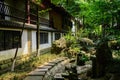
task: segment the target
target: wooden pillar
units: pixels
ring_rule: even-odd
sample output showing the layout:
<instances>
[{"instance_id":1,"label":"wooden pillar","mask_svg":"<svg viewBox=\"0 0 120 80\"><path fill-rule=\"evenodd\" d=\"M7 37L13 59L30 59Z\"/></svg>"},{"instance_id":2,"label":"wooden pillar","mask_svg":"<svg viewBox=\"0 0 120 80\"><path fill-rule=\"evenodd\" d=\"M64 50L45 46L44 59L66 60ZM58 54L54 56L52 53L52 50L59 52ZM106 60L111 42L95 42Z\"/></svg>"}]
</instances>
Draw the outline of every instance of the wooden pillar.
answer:
<instances>
[{"instance_id":1,"label":"wooden pillar","mask_svg":"<svg viewBox=\"0 0 120 80\"><path fill-rule=\"evenodd\" d=\"M30 0L26 0L26 6L27 18L27 23L31 24L30 23Z\"/></svg>"}]
</instances>

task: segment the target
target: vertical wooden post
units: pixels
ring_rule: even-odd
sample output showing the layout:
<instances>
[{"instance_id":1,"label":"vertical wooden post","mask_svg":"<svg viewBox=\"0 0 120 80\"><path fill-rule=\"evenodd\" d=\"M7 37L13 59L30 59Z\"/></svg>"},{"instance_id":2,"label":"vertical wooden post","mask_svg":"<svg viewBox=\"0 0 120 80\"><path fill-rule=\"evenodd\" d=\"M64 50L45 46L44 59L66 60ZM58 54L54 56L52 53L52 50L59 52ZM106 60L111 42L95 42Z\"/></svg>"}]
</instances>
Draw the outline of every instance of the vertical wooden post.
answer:
<instances>
[{"instance_id":1,"label":"vertical wooden post","mask_svg":"<svg viewBox=\"0 0 120 80\"><path fill-rule=\"evenodd\" d=\"M26 4L27 16L27 23L31 24L30 23L30 0L27 0Z\"/></svg>"}]
</instances>

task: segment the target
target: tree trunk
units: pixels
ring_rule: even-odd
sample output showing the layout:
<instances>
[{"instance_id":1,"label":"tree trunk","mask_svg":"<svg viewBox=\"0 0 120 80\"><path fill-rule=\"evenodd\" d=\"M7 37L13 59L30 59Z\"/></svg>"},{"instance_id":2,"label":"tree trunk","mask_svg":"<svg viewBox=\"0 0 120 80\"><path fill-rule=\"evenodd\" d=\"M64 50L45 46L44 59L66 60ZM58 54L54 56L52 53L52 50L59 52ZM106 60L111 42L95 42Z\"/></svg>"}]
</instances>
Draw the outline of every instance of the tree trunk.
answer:
<instances>
[{"instance_id":1,"label":"tree trunk","mask_svg":"<svg viewBox=\"0 0 120 80\"><path fill-rule=\"evenodd\" d=\"M26 17L27 17L27 8L24 16L23 26L20 35L19 35L19 41L17 42L17 48L16 48L15 55L14 54L13 63L12 62L11 71L14 71L14 68L15 68L15 62L16 62L16 58L18 53L18 48L19 48L19 45L20 43L19 43L21 41L21 38L23 33L23 31L25 27ZM27 3L26 1L25 3ZM27 4L26 5L27 6ZM27 0L26 0L27 1Z\"/></svg>"},{"instance_id":2,"label":"tree trunk","mask_svg":"<svg viewBox=\"0 0 120 80\"><path fill-rule=\"evenodd\" d=\"M107 41L104 39L100 41L97 46L96 53L96 77L101 77L105 75L105 69L107 65L111 62L112 58L112 53L109 47L108 46L108 41Z\"/></svg>"},{"instance_id":3,"label":"tree trunk","mask_svg":"<svg viewBox=\"0 0 120 80\"><path fill-rule=\"evenodd\" d=\"M40 31L39 26L40 26L39 21L39 9L37 5L37 55L35 56L39 56L40 52L39 48L40 42L40 32L39 29Z\"/></svg>"}]
</instances>

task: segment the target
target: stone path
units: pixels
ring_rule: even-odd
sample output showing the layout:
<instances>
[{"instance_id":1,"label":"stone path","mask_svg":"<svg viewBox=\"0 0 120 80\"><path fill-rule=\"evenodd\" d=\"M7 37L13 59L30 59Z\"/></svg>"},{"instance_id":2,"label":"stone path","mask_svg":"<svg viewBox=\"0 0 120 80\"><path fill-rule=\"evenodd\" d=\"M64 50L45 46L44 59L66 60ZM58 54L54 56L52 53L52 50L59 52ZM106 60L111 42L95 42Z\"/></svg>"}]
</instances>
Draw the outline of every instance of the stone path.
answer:
<instances>
[{"instance_id":1,"label":"stone path","mask_svg":"<svg viewBox=\"0 0 120 80\"><path fill-rule=\"evenodd\" d=\"M56 73L51 70L58 70L56 69L60 67L54 67L66 60L68 59L66 58L58 58L60 59L56 59L45 64L41 66L38 66L38 68L28 74L28 76L23 80L48 80L49 76L54 74ZM62 65L61 66L62 68ZM49 78L49 80L50 80L50 79Z\"/></svg>"}]
</instances>

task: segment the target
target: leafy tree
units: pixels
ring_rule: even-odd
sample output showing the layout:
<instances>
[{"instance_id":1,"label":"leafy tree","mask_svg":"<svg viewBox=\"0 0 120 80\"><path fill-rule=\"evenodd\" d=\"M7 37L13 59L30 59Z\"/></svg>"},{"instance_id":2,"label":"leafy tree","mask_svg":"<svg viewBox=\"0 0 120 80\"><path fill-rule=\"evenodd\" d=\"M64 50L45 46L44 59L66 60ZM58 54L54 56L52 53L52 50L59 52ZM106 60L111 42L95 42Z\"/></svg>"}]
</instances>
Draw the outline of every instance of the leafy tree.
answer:
<instances>
[{"instance_id":1,"label":"leafy tree","mask_svg":"<svg viewBox=\"0 0 120 80\"><path fill-rule=\"evenodd\" d=\"M72 16L76 16L79 17L80 7L78 1L79 0L52 0L53 3L60 6L64 7Z\"/></svg>"},{"instance_id":2,"label":"leafy tree","mask_svg":"<svg viewBox=\"0 0 120 80\"><path fill-rule=\"evenodd\" d=\"M85 27L88 27L92 29L96 29L94 28L101 25L103 28L103 35L112 33L116 32L115 28L116 30L116 28L119 29L119 19L117 18L120 18L119 10L120 6L119 7L120 1L118 0L94 0L90 1L84 1L82 2L81 0L81 4L80 7L81 5L80 9L81 7L81 12L80 16L84 16L85 20L84 19L85 25ZM116 27L115 25L116 23Z\"/></svg>"}]
</instances>

